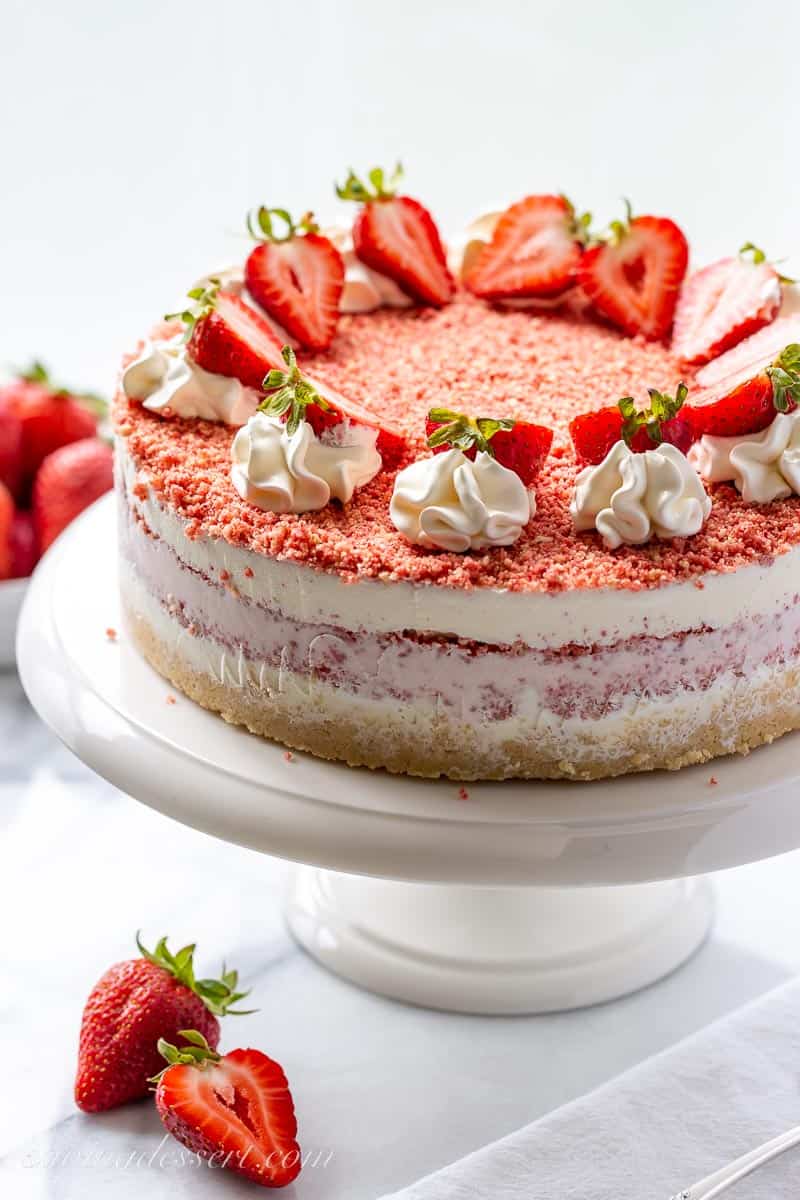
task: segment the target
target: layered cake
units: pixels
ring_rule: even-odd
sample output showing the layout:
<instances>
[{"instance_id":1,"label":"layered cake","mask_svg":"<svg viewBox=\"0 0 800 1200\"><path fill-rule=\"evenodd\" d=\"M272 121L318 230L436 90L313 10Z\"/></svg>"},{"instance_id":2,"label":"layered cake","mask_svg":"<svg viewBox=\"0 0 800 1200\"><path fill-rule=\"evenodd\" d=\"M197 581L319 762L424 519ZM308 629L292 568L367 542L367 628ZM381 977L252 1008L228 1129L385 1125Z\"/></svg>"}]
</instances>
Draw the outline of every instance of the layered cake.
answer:
<instances>
[{"instance_id":1,"label":"layered cake","mask_svg":"<svg viewBox=\"0 0 800 1200\"><path fill-rule=\"evenodd\" d=\"M226 720L297 749L356 765L452 779L563 778L586 780L634 771L679 767L754 748L800 725L800 322L791 312L791 288L755 248L695 271L682 230L667 218L628 215L599 236L562 196L532 196L486 218L446 248L427 209L375 170L366 183L351 176L338 194L358 205L353 226L325 232L280 210L260 209L249 222L256 244L241 267L200 280L184 310L158 325L126 360L115 405L122 595L127 625L142 654L176 687Z\"/></svg>"}]
</instances>

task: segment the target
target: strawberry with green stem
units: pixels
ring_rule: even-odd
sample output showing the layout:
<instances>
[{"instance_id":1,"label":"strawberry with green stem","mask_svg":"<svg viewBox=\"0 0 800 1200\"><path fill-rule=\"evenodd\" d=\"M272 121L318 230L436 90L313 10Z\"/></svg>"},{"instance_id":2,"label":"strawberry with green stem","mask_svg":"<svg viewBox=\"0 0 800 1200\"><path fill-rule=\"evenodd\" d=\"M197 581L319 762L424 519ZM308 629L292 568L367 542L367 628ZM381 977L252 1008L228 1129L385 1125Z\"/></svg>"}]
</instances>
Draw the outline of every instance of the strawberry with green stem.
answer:
<instances>
[{"instance_id":1,"label":"strawberry with green stem","mask_svg":"<svg viewBox=\"0 0 800 1200\"><path fill-rule=\"evenodd\" d=\"M166 315L165 320L182 320L188 354L199 366L210 373L237 378L245 386L260 391L262 380L270 370L281 365L281 342L269 322L238 296L224 289L218 277L212 277L206 282L188 291L189 304L182 311Z\"/></svg>"},{"instance_id":2,"label":"strawberry with green stem","mask_svg":"<svg viewBox=\"0 0 800 1200\"><path fill-rule=\"evenodd\" d=\"M738 256L725 258L695 272L684 281L676 307L671 348L674 354L685 362L694 365L707 363L753 334L774 320L781 306L783 285L794 282L779 273L763 252L750 241L742 246Z\"/></svg>"},{"instance_id":3,"label":"strawberry with green stem","mask_svg":"<svg viewBox=\"0 0 800 1200\"><path fill-rule=\"evenodd\" d=\"M617 404L578 416L570 422L569 429L578 463L583 464L600 464L617 441L623 440L635 453L655 449L663 442L672 444L685 453L694 439L693 427L685 404L688 394L688 387L680 382L674 397L654 389L648 389L649 406L642 408L631 395L621 398Z\"/></svg>"},{"instance_id":4,"label":"strawberry with green stem","mask_svg":"<svg viewBox=\"0 0 800 1200\"><path fill-rule=\"evenodd\" d=\"M399 162L388 179L382 168L372 168L365 183L351 169L344 184L336 187L338 198L359 203L362 207L353 225L352 235L355 254L369 268L393 280L415 302L439 307L448 303L455 293L455 284L447 265L445 251L437 228L429 211L414 198L396 194L403 172Z\"/></svg>"},{"instance_id":5,"label":"strawberry with green stem","mask_svg":"<svg viewBox=\"0 0 800 1200\"><path fill-rule=\"evenodd\" d=\"M549 428L528 422L503 418L474 417L444 408L434 408L429 411L426 423L427 445L438 454L453 448L459 449L469 458L474 460L478 452L487 453L503 466L515 472L527 488L532 485L552 445L553 433Z\"/></svg>"},{"instance_id":6,"label":"strawberry with green stem","mask_svg":"<svg viewBox=\"0 0 800 1200\"><path fill-rule=\"evenodd\" d=\"M771 424L777 414L794 412L800 402L800 343L789 343L769 365L755 370L745 379L723 381L697 394L692 404L687 406L695 440L705 434L716 436L737 436L759 432Z\"/></svg>"},{"instance_id":7,"label":"strawberry with green stem","mask_svg":"<svg viewBox=\"0 0 800 1200\"><path fill-rule=\"evenodd\" d=\"M281 368L271 370L264 378L262 388L266 394L258 409L265 414L286 421L288 435L294 434L303 421L307 421L318 437L346 421L353 425L366 427L377 432L376 446L380 454L389 461L395 461L405 447L405 438L400 432L382 422L370 412L326 386L303 374L299 368L294 350L286 344L281 352L283 362Z\"/></svg>"},{"instance_id":8,"label":"strawberry with green stem","mask_svg":"<svg viewBox=\"0 0 800 1200\"><path fill-rule=\"evenodd\" d=\"M159 1038L178 1040L181 1030L188 1027L199 1030L211 1046L217 1047L220 1033L218 1017L242 1012L235 1007L249 993L239 990L237 972L223 969L220 979L196 979L193 962L195 947L193 943L172 954L163 937L151 952L136 937L140 957L113 965L95 985L86 1003L81 1024L75 1094L77 1106L87 1112L100 1112L148 1095L149 1080L158 1070L161 1062L157 1045Z\"/></svg>"},{"instance_id":9,"label":"strawberry with green stem","mask_svg":"<svg viewBox=\"0 0 800 1200\"><path fill-rule=\"evenodd\" d=\"M339 316L339 304L344 284L345 268L342 256L331 240L321 234L310 211L295 222L286 209L261 207L248 216L247 224L250 234L259 243L249 255L245 267L245 282L252 297L302 347L318 351L327 349L334 337Z\"/></svg>"},{"instance_id":10,"label":"strawberry with green stem","mask_svg":"<svg viewBox=\"0 0 800 1200\"><path fill-rule=\"evenodd\" d=\"M193 1028L178 1031L184 1044L180 1048L163 1038L158 1041L158 1050L168 1065L154 1077L156 1108L167 1131L193 1153L265 1187L283 1187L296 1178L301 1169L301 1154L296 1138L297 1126L293 1101L282 1066L256 1049L236 1049L220 1056L201 1033Z\"/></svg>"}]
</instances>

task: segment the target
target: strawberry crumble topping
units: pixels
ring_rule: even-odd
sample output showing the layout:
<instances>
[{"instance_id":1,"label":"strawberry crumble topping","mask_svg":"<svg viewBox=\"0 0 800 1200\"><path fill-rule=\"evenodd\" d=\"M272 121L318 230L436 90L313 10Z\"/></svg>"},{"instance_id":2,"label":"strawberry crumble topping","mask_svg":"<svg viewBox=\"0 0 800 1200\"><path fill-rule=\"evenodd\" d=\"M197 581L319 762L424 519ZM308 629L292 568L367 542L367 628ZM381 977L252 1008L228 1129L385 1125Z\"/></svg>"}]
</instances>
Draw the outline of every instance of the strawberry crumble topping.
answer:
<instances>
[{"instance_id":1,"label":"strawberry crumble topping","mask_svg":"<svg viewBox=\"0 0 800 1200\"><path fill-rule=\"evenodd\" d=\"M731 484L710 487L714 507L706 526L695 537L606 550L598 534L574 533L568 507L578 469L566 427L576 414L611 404L625 394L644 398L648 386L672 393L682 377L691 387L692 379L663 346L628 337L578 318L495 310L480 301L461 295L445 309L384 310L366 315L342 317L331 350L304 359L304 368L350 399L369 408L408 436L408 452L398 466L430 453L425 446L425 416L432 406L519 418L552 426L555 445L536 482L537 513L514 546L465 555L426 551L408 544L391 523L388 507L396 471L384 469L345 506L333 503L321 511L300 515L267 513L242 501L230 482L230 446L236 430L228 426L202 421L164 420L118 394L115 403L115 425L156 495L185 519L188 537L209 536L260 553L339 573L349 581L367 578L410 581L465 588L480 586L537 592L599 587L644 589L771 559L800 542L800 511L795 498L761 506L746 505Z\"/></svg>"}]
</instances>

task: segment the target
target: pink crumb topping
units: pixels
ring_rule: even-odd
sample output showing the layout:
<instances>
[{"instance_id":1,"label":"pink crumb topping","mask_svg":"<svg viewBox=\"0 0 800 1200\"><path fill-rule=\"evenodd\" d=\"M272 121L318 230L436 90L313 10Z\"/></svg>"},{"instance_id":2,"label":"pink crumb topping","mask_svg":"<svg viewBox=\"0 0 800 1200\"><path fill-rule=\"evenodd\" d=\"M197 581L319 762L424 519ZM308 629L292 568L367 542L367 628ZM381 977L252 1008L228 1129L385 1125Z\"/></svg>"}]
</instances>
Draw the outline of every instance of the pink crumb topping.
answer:
<instances>
[{"instance_id":1,"label":"pink crumb topping","mask_svg":"<svg viewBox=\"0 0 800 1200\"><path fill-rule=\"evenodd\" d=\"M800 509L795 498L764 506L746 505L731 484L710 488L714 504L708 523L697 536L608 551L596 534L575 534L568 509L577 470L566 426L576 414L613 403L624 394L644 397L647 386L672 392L680 378L691 379L663 346L625 337L605 327L576 318L498 311L463 295L443 310L390 310L342 318L331 351L304 359L305 369L404 430L410 440L406 462L426 454L423 419L431 406L446 406L484 415L519 417L548 424L556 430L554 450L536 483L537 513L514 546L464 555L426 551L408 544L391 523L388 507L396 472L384 470L345 506L334 503L319 512L301 515L265 513L241 500L230 482L230 445L236 430L218 423L161 419L118 394L115 403L116 427L161 502L172 506L185 521L188 537L205 535L270 556L340 573L348 582L366 578L409 581L465 588L481 586L542 592L595 587L642 589L769 560L800 542Z\"/></svg>"}]
</instances>

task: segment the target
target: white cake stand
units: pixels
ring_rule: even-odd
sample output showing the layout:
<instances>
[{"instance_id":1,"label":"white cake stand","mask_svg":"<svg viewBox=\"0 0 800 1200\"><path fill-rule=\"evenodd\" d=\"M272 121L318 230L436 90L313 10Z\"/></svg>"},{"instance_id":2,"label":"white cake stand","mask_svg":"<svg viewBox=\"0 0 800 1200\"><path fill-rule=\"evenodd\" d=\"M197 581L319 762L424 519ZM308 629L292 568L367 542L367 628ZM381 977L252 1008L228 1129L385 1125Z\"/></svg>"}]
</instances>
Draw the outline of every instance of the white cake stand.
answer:
<instances>
[{"instance_id":1,"label":"white cake stand","mask_svg":"<svg viewBox=\"0 0 800 1200\"><path fill-rule=\"evenodd\" d=\"M416 780L332 764L264 742L180 697L168 704L171 686L145 664L127 640L118 615L113 498L96 503L58 542L35 574L21 617L17 657L24 686L43 718L80 758L126 793L179 821L234 843L299 862L288 907L288 921L299 942L324 965L365 987L415 1003L465 1012L510 1013L554 1011L608 1000L655 981L680 964L701 944L713 914L709 886L696 876L800 847L800 741L795 734L751 755L696 768L587 784L518 782L470 784L463 800L457 784ZM106 636L109 626L120 631L116 643Z\"/></svg>"}]
</instances>

